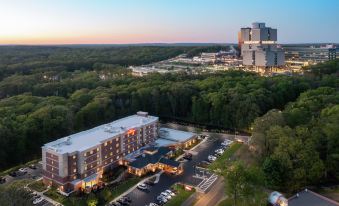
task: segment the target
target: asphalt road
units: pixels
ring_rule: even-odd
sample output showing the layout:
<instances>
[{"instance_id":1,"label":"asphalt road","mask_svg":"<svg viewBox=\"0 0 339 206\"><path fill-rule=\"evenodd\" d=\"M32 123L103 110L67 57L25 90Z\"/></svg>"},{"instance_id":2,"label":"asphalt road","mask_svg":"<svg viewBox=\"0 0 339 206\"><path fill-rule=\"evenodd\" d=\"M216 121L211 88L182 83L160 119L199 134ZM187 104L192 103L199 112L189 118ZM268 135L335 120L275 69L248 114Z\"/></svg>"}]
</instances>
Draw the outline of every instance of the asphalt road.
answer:
<instances>
[{"instance_id":1,"label":"asphalt road","mask_svg":"<svg viewBox=\"0 0 339 206\"><path fill-rule=\"evenodd\" d=\"M193 159L184 163L184 174L177 176L170 175L165 173L161 175L160 181L155 185L151 187L149 193L135 189L127 195L133 200L131 205L136 206L142 206L150 203L151 202L156 202L156 197L163 191L170 188L174 183L180 182L192 185L198 185L201 181L201 179L194 178L195 171L194 166L198 163L206 159L209 154L213 154L216 149L220 147L221 142L226 138L230 138L230 136L225 134L219 134L209 133L210 137L207 141L203 143L193 150L198 154L193 155ZM178 129L187 130L183 126L179 126L174 129Z\"/></svg>"}]
</instances>

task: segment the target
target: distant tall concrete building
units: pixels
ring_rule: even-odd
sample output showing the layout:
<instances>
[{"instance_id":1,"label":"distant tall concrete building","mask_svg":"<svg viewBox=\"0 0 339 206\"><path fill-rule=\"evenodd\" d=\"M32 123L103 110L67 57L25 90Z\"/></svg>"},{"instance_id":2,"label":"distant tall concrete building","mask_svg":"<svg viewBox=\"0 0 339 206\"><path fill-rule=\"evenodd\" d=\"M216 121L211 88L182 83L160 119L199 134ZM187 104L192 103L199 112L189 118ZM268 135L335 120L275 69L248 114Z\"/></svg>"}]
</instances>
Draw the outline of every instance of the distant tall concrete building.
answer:
<instances>
[{"instance_id":1,"label":"distant tall concrete building","mask_svg":"<svg viewBox=\"0 0 339 206\"><path fill-rule=\"evenodd\" d=\"M253 23L251 28L242 28L238 35L239 41L239 46L241 50L241 55L243 58L243 65L247 66L264 67L275 67L284 66L285 60L284 52L277 44L277 29L270 28L265 26L265 23Z\"/></svg>"}]
</instances>

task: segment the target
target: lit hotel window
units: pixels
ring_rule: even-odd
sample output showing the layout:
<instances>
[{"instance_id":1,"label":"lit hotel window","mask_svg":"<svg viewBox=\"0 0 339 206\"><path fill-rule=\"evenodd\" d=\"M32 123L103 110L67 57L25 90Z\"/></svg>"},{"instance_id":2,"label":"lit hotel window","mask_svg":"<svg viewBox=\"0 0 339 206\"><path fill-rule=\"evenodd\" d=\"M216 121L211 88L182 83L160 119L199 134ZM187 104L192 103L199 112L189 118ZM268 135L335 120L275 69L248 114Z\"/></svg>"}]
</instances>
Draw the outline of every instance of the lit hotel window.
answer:
<instances>
[{"instance_id":1,"label":"lit hotel window","mask_svg":"<svg viewBox=\"0 0 339 206\"><path fill-rule=\"evenodd\" d=\"M93 150L89 152L91 153L89 154L93 154Z\"/></svg>"},{"instance_id":2,"label":"lit hotel window","mask_svg":"<svg viewBox=\"0 0 339 206\"><path fill-rule=\"evenodd\" d=\"M73 155L73 159L77 158L75 157L77 156Z\"/></svg>"},{"instance_id":3,"label":"lit hotel window","mask_svg":"<svg viewBox=\"0 0 339 206\"><path fill-rule=\"evenodd\" d=\"M110 153L111 157L113 154L111 151Z\"/></svg>"},{"instance_id":4,"label":"lit hotel window","mask_svg":"<svg viewBox=\"0 0 339 206\"><path fill-rule=\"evenodd\" d=\"M114 139L116 140L117 143L119 139L118 138Z\"/></svg>"},{"instance_id":5,"label":"lit hotel window","mask_svg":"<svg viewBox=\"0 0 339 206\"><path fill-rule=\"evenodd\" d=\"M105 141L104 146L107 146L107 142L106 143Z\"/></svg>"},{"instance_id":6,"label":"lit hotel window","mask_svg":"<svg viewBox=\"0 0 339 206\"><path fill-rule=\"evenodd\" d=\"M113 159L111 159L111 162L113 162Z\"/></svg>"},{"instance_id":7,"label":"lit hotel window","mask_svg":"<svg viewBox=\"0 0 339 206\"><path fill-rule=\"evenodd\" d=\"M97 154L97 158L99 158L99 154Z\"/></svg>"},{"instance_id":8,"label":"lit hotel window","mask_svg":"<svg viewBox=\"0 0 339 206\"><path fill-rule=\"evenodd\" d=\"M117 149L119 146L119 144L116 144Z\"/></svg>"},{"instance_id":9,"label":"lit hotel window","mask_svg":"<svg viewBox=\"0 0 339 206\"><path fill-rule=\"evenodd\" d=\"M87 166L85 166L85 170L87 170Z\"/></svg>"},{"instance_id":10,"label":"lit hotel window","mask_svg":"<svg viewBox=\"0 0 339 206\"><path fill-rule=\"evenodd\" d=\"M101 168L97 168L97 171L101 170L99 169Z\"/></svg>"},{"instance_id":11,"label":"lit hotel window","mask_svg":"<svg viewBox=\"0 0 339 206\"><path fill-rule=\"evenodd\" d=\"M74 169L73 172L76 173L76 169Z\"/></svg>"},{"instance_id":12,"label":"lit hotel window","mask_svg":"<svg viewBox=\"0 0 339 206\"><path fill-rule=\"evenodd\" d=\"M73 178L75 181L76 177L76 176L74 176Z\"/></svg>"},{"instance_id":13,"label":"lit hotel window","mask_svg":"<svg viewBox=\"0 0 339 206\"><path fill-rule=\"evenodd\" d=\"M105 155L105 160L107 157L107 155Z\"/></svg>"},{"instance_id":14,"label":"lit hotel window","mask_svg":"<svg viewBox=\"0 0 339 206\"><path fill-rule=\"evenodd\" d=\"M84 155L85 158L87 156L85 152Z\"/></svg>"},{"instance_id":15,"label":"lit hotel window","mask_svg":"<svg viewBox=\"0 0 339 206\"><path fill-rule=\"evenodd\" d=\"M99 151L99 148L97 148L97 151Z\"/></svg>"}]
</instances>

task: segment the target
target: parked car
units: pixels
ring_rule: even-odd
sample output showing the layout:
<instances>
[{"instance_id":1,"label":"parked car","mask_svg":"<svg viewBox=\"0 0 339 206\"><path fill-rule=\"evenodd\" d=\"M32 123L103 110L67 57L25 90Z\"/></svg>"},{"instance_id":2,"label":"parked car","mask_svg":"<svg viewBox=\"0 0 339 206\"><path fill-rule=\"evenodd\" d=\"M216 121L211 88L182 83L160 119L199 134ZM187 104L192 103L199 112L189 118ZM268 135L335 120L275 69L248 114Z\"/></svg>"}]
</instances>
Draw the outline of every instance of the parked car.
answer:
<instances>
[{"instance_id":1,"label":"parked car","mask_svg":"<svg viewBox=\"0 0 339 206\"><path fill-rule=\"evenodd\" d=\"M144 183L139 183L137 186L137 188L141 190L146 191L148 190L148 186Z\"/></svg>"},{"instance_id":2,"label":"parked car","mask_svg":"<svg viewBox=\"0 0 339 206\"><path fill-rule=\"evenodd\" d=\"M218 158L212 155L209 155L208 158L209 161L212 162L216 160Z\"/></svg>"},{"instance_id":3,"label":"parked car","mask_svg":"<svg viewBox=\"0 0 339 206\"><path fill-rule=\"evenodd\" d=\"M159 195L158 197L157 195L157 199L156 197L157 201L165 203L168 202L167 198L163 197L165 196Z\"/></svg>"},{"instance_id":4,"label":"parked car","mask_svg":"<svg viewBox=\"0 0 339 206\"><path fill-rule=\"evenodd\" d=\"M33 202L34 205L38 204L44 200L43 197L38 197L40 198L35 199Z\"/></svg>"},{"instance_id":5,"label":"parked car","mask_svg":"<svg viewBox=\"0 0 339 206\"><path fill-rule=\"evenodd\" d=\"M117 201L123 205L130 205L130 203L127 199L123 198L121 198Z\"/></svg>"},{"instance_id":6,"label":"parked car","mask_svg":"<svg viewBox=\"0 0 339 206\"><path fill-rule=\"evenodd\" d=\"M222 155L224 152L224 150L222 149L218 149L214 151L216 152L214 153L220 154L218 155Z\"/></svg>"},{"instance_id":7,"label":"parked car","mask_svg":"<svg viewBox=\"0 0 339 206\"><path fill-rule=\"evenodd\" d=\"M183 158L187 160L192 160L193 155L190 153L186 153Z\"/></svg>"},{"instance_id":8,"label":"parked car","mask_svg":"<svg viewBox=\"0 0 339 206\"><path fill-rule=\"evenodd\" d=\"M30 166L29 164L29 168L33 169L37 169L37 168L35 164L31 164Z\"/></svg>"},{"instance_id":9,"label":"parked car","mask_svg":"<svg viewBox=\"0 0 339 206\"><path fill-rule=\"evenodd\" d=\"M122 198L127 201L130 202L132 202L132 199L131 198L127 196L123 196Z\"/></svg>"},{"instance_id":10,"label":"parked car","mask_svg":"<svg viewBox=\"0 0 339 206\"><path fill-rule=\"evenodd\" d=\"M160 206L157 204L152 202L147 205L148 206Z\"/></svg>"},{"instance_id":11,"label":"parked car","mask_svg":"<svg viewBox=\"0 0 339 206\"><path fill-rule=\"evenodd\" d=\"M18 171L22 173L27 173L28 171L28 169L26 168L20 168Z\"/></svg>"},{"instance_id":12,"label":"parked car","mask_svg":"<svg viewBox=\"0 0 339 206\"><path fill-rule=\"evenodd\" d=\"M172 198L173 197L169 194L165 192L161 192L161 194L159 195L161 195L167 199L168 200Z\"/></svg>"},{"instance_id":13,"label":"parked car","mask_svg":"<svg viewBox=\"0 0 339 206\"><path fill-rule=\"evenodd\" d=\"M168 190L165 191L165 192L173 197L176 195L175 193L168 189Z\"/></svg>"},{"instance_id":14,"label":"parked car","mask_svg":"<svg viewBox=\"0 0 339 206\"><path fill-rule=\"evenodd\" d=\"M0 184L2 184L6 182L6 178L1 176L0 177Z\"/></svg>"}]
</instances>

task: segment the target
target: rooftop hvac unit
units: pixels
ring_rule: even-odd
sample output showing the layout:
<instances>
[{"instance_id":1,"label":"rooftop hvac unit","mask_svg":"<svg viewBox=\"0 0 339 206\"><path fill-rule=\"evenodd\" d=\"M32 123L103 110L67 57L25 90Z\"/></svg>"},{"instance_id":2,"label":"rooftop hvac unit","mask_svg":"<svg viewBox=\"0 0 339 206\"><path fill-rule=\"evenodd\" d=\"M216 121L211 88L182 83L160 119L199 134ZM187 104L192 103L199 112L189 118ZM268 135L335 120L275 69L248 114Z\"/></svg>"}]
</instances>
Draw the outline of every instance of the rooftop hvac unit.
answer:
<instances>
[{"instance_id":1,"label":"rooftop hvac unit","mask_svg":"<svg viewBox=\"0 0 339 206\"><path fill-rule=\"evenodd\" d=\"M72 144L71 139L71 137L67 137L66 142L65 140L66 145L71 145Z\"/></svg>"}]
</instances>

